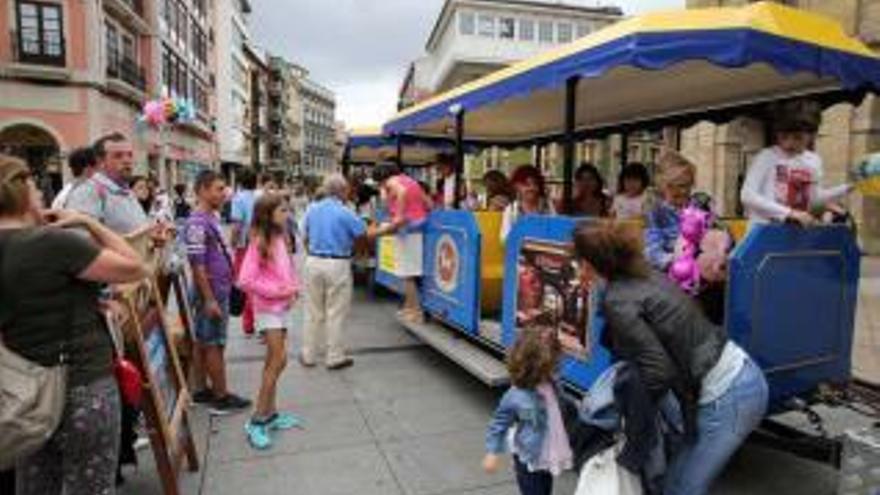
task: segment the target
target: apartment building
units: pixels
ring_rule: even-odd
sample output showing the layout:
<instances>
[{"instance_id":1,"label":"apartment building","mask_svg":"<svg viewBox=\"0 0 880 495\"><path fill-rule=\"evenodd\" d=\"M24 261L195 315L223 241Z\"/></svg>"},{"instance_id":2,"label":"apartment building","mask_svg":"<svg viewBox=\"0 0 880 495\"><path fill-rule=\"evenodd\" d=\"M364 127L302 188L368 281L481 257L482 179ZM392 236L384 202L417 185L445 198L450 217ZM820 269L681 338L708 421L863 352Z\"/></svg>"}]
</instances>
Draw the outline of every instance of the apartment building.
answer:
<instances>
[{"instance_id":1,"label":"apartment building","mask_svg":"<svg viewBox=\"0 0 880 495\"><path fill-rule=\"evenodd\" d=\"M571 42L619 20L623 12L617 7L588 7L562 2L545 2L529 0L446 0L425 45L426 55L413 62L408 69L399 93L399 108L405 108L432 95L452 88L514 63L534 56L550 48Z\"/></svg>"},{"instance_id":2,"label":"apartment building","mask_svg":"<svg viewBox=\"0 0 880 495\"><path fill-rule=\"evenodd\" d=\"M250 37L248 27L248 16L251 12L251 6L248 0L214 0L215 6L214 32L217 46L223 48L216 51L216 84L215 88L217 104L216 127L220 160L225 164L231 164L235 166L253 166L252 159L248 113L250 105L250 75L248 59L246 52Z\"/></svg>"},{"instance_id":3,"label":"apartment building","mask_svg":"<svg viewBox=\"0 0 880 495\"><path fill-rule=\"evenodd\" d=\"M335 171L338 165L336 149L336 120L335 116L336 102L335 93L307 77L298 80L299 98L302 105L303 118L302 133L302 175L322 176Z\"/></svg>"}]
</instances>

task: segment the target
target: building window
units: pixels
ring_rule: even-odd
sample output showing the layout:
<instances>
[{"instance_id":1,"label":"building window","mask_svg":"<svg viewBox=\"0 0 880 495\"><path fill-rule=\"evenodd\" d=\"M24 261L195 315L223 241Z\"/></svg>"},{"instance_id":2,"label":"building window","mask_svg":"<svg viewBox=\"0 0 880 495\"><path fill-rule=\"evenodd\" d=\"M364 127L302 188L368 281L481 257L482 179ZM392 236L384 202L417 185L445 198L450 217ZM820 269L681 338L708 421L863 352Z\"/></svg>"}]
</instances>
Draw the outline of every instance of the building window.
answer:
<instances>
[{"instance_id":1,"label":"building window","mask_svg":"<svg viewBox=\"0 0 880 495\"><path fill-rule=\"evenodd\" d=\"M18 1L16 10L18 25L18 47L20 61L27 62L61 66L65 65L65 47L63 33L62 11L61 5L27 1Z\"/></svg>"},{"instance_id":2,"label":"building window","mask_svg":"<svg viewBox=\"0 0 880 495\"><path fill-rule=\"evenodd\" d=\"M114 70L118 70L119 62L119 50L118 33L116 27L111 24L106 24L106 32L105 33L107 56L108 71L112 74Z\"/></svg>"},{"instance_id":3,"label":"building window","mask_svg":"<svg viewBox=\"0 0 880 495\"><path fill-rule=\"evenodd\" d=\"M494 38L495 34L495 17L488 15L479 15L479 35L485 37Z\"/></svg>"},{"instance_id":4,"label":"building window","mask_svg":"<svg viewBox=\"0 0 880 495\"><path fill-rule=\"evenodd\" d=\"M573 26L569 23L559 23L557 26L557 38L559 43L570 43L573 39Z\"/></svg>"},{"instance_id":5,"label":"building window","mask_svg":"<svg viewBox=\"0 0 880 495\"><path fill-rule=\"evenodd\" d=\"M530 19L521 19L519 25L519 39L522 41L534 41L535 37L534 28L534 21Z\"/></svg>"},{"instance_id":6,"label":"building window","mask_svg":"<svg viewBox=\"0 0 880 495\"><path fill-rule=\"evenodd\" d=\"M471 12L459 12L459 30L462 35L471 35L475 34L475 15Z\"/></svg>"},{"instance_id":7,"label":"building window","mask_svg":"<svg viewBox=\"0 0 880 495\"><path fill-rule=\"evenodd\" d=\"M515 32L516 20L513 18L500 18L499 21L499 38L506 39L515 39Z\"/></svg>"},{"instance_id":8,"label":"building window","mask_svg":"<svg viewBox=\"0 0 880 495\"><path fill-rule=\"evenodd\" d=\"M553 22L549 21L540 21L538 25L538 40L543 43L552 43L554 40L554 27Z\"/></svg>"},{"instance_id":9,"label":"building window","mask_svg":"<svg viewBox=\"0 0 880 495\"><path fill-rule=\"evenodd\" d=\"M580 38L584 37L590 34L591 32L591 28L589 24L583 23L579 23L577 26L577 37Z\"/></svg>"}]
</instances>

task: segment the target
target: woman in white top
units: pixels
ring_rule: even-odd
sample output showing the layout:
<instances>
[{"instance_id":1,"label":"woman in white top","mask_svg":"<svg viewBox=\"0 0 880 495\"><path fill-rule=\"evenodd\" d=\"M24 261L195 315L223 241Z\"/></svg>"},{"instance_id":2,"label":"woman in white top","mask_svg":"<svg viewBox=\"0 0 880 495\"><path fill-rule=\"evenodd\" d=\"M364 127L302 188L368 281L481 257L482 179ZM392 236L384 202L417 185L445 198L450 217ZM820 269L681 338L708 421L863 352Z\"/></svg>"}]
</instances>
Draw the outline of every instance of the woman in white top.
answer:
<instances>
[{"instance_id":1,"label":"woman in white top","mask_svg":"<svg viewBox=\"0 0 880 495\"><path fill-rule=\"evenodd\" d=\"M815 223L816 219L811 212L824 207L828 202L845 195L852 190L852 185L846 184L827 189L822 187L823 173L822 159L809 148L815 137L821 116L819 107L807 102L796 102L779 107L780 113L775 120L776 144L760 152L753 161L748 171L741 194L741 198L751 224L792 221L805 226Z\"/></svg>"},{"instance_id":2,"label":"woman in white top","mask_svg":"<svg viewBox=\"0 0 880 495\"><path fill-rule=\"evenodd\" d=\"M547 199L544 179L539 169L530 165L523 165L516 169L512 176L511 181L516 192L516 200L506 207L503 214L500 234L501 242L504 244L513 226L521 215L531 214L540 215L555 214L554 209Z\"/></svg>"}]
</instances>

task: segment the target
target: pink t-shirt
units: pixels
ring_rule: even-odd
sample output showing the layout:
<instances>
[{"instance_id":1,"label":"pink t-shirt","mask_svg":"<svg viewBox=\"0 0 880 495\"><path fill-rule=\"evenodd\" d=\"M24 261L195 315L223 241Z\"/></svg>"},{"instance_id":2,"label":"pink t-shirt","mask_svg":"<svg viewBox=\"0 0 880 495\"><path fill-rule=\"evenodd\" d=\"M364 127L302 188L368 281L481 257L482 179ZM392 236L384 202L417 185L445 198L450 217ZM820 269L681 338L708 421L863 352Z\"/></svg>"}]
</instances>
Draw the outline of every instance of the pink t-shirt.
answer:
<instances>
[{"instance_id":1,"label":"pink t-shirt","mask_svg":"<svg viewBox=\"0 0 880 495\"><path fill-rule=\"evenodd\" d=\"M399 174L391 179L405 188L405 198L403 204L398 204L398 198L392 194L388 199L388 206L393 218L401 216L410 223L418 223L424 221L427 217L429 213L428 207L424 200L424 194L419 184L411 178L403 174Z\"/></svg>"}]
</instances>

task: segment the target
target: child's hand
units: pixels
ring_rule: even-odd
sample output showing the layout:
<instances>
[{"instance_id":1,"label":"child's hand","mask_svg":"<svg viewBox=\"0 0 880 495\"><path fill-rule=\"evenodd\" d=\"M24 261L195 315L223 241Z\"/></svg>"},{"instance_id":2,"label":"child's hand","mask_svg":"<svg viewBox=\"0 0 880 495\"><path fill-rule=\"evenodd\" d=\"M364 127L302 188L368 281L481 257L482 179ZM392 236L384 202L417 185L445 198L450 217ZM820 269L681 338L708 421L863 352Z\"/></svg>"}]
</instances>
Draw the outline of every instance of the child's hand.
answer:
<instances>
[{"instance_id":1,"label":"child's hand","mask_svg":"<svg viewBox=\"0 0 880 495\"><path fill-rule=\"evenodd\" d=\"M500 463L500 459L498 455L492 454L486 454L481 465L486 473L491 474L497 472Z\"/></svg>"},{"instance_id":2,"label":"child's hand","mask_svg":"<svg viewBox=\"0 0 880 495\"><path fill-rule=\"evenodd\" d=\"M804 227L808 227L813 225L816 223L816 219L812 215L807 212L798 210L792 210L786 219L796 223Z\"/></svg>"}]
</instances>

